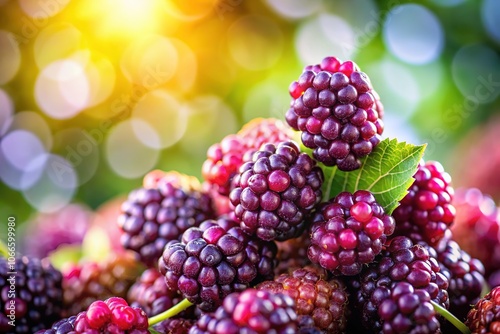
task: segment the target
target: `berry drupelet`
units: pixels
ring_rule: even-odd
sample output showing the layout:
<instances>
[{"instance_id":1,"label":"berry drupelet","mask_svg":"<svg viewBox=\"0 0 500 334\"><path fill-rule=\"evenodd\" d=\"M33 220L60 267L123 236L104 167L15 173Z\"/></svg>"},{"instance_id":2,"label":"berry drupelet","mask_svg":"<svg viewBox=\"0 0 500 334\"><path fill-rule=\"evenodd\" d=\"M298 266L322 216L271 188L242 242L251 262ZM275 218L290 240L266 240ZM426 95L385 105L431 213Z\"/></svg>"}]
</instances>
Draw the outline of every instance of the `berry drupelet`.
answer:
<instances>
[{"instance_id":1,"label":"berry drupelet","mask_svg":"<svg viewBox=\"0 0 500 334\"><path fill-rule=\"evenodd\" d=\"M432 306L423 309L413 308L414 303L426 303L431 300L446 308L449 306L448 293L448 280L440 271L439 265L436 259L430 256L427 247L414 243L407 237L397 236L388 241L387 249L382 252L358 277L350 282L354 302L363 324L366 329L371 329L376 332L393 333L389 328L398 328L397 324L403 321L406 329L411 328L415 329L425 325L430 329L435 328L438 322ZM389 299L396 303L399 293L395 290L398 286L404 289L404 295L410 295L401 300L409 303L406 309L404 305L395 305L389 302L382 308L384 301ZM409 324L406 319L420 319ZM412 330L404 330L406 334ZM401 282L408 283L401 286Z\"/></svg>"},{"instance_id":2,"label":"berry drupelet","mask_svg":"<svg viewBox=\"0 0 500 334\"><path fill-rule=\"evenodd\" d=\"M193 303L197 304L201 310L206 312L215 310L222 302L223 298L232 292L241 291L261 281L273 278L277 248L274 242L265 241L246 235L236 221L220 217L217 221L209 220L202 223L199 228L191 228L184 232L181 242L170 242L165 248L163 255L159 261L159 270L166 278L167 286L173 290L180 290L183 296Z\"/></svg>"},{"instance_id":3,"label":"berry drupelet","mask_svg":"<svg viewBox=\"0 0 500 334\"><path fill-rule=\"evenodd\" d=\"M232 188L231 183L232 179L237 173L239 168L243 163L245 159L245 155L258 150L264 143L276 143L289 140L293 137L293 131L281 121L273 118L257 118L244 125L242 129L236 134L227 135L222 141L211 146L207 152L207 158L202 167L202 174L204 179L215 188L222 195L228 196Z\"/></svg>"},{"instance_id":4,"label":"berry drupelet","mask_svg":"<svg viewBox=\"0 0 500 334\"><path fill-rule=\"evenodd\" d=\"M190 227L197 226L203 221L215 217L215 213L210 197L199 190L201 186L192 181L192 177L176 174L166 173L162 176L156 173L145 177L144 182L147 187L137 189L131 192L127 201L122 204L122 213L118 220L118 225L124 232L121 237L121 242L124 248L134 251L143 263L150 267L156 265L165 245L172 240L179 240L183 232Z\"/></svg>"},{"instance_id":5,"label":"berry drupelet","mask_svg":"<svg viewBox=\"0 0 500 334\"><path fill-rule=\"evenodd\" d=\"M304 145L314 150L313 155L319 161L328 166L337 165L340 170L347 171L358 169L361 165L360 158L371 153L373 149L380 141L384 126L382 120L383 108L378 95L373 89L370 81L367 75L359 70L358 66L353 61L340 62L336 57L325 57L320 64L306 67L300 77L290 85L289 92L292 98L290 109L286 113L286 120L291 127L301 131L301 138Z\"/></svg>"},{"instance_id":6,"label":"berry drupelet","mask_svg":"<svg viewBox=\"0 0 500 334\"><path fill-rule=\"evenodd\" d=\"M432 246L437 244L444 235L446 230L450 228L455 216L455 208L451 203L454 192L453 188L450 186L451 178L449 174L445 172L441 164L435 161L429 161L419 165L414 177L414 181L407 194L393 213L396 223L395 235L409 236L414 241L424 241Z\"/></svg>"},{"instance_id":7,"label":"berry drupelet","mask_svg":"<svg viewBox=\"0 0 500 334\"><path fill-rule=\"evenodd\" d=\"M64 307L63 315L67 317L78 313L86 309L93 302L97 300L103 300L112 297L120 297L125 298L130 287L134 284L135 280L141 273L143 269L143 265L135 259L133 255L129 253L122 253L120 254L112 254L101 262L85 262L75 265L68 266L63 269Z\"/></svg>"},{"instance_id":8,"label":"berry drupelet","mask_svg":"<svg viewBox=\"0 0 500 334\"><path fill-rule=\"evenodd\" d=\"M305 268L303 269L297 269L290 274L284 274L277 277L275 281L268 281L258 284L257 289L269 291L273 293L284 293L291 297L296 303L296 310L299 317L299 323L303 322L307 324L307 321L302 321L301 317L310 317L313 321L311 326L328 333L341 333L345 332L346 324L348 296L343 283L337 279L327 279L313 270ZM300 327L311 327L304 325Z\"/></svg>"},{"instance_id":9,"label":"berry drupelet","mask_svg":"<svg viewBox=\"0 0 500 334\"><path fill-rule=\"evenodd\" d=\"M3 333L23 333L30 334L47 327L60 318L63 303L62 274L51 265L47 259L40 260L36 258L20 257L15 259L15 268L12 268L10 263L4 258L0 256L0 332ZM15 324L15 328L10 324Z\"/></svg>"},{"instance_id":10,"label":"berry drupelet","mask_svg":"<svg viewBox=\"0 0 500 334\"><path fill-rule=\"evenodd\" d=\"M223 304L219 307L215 313L207 313L203 315L189 331L190 334L203 334L201 333L217 334L221 333L228 334L246 333L261 334L297 333L297 315L295 309L295 304L292 298L285 294L253 289L248 289L243 292L230 294L224 299Z\"/></svg>"},{"instance_id":11,"label":"berry drupelet","mask_svg":"<svg viewBox=\"0 0 500 334\"><path fill-rule=\"evenodd\" d=\"M308 256L311 261L318 264L329 271L337 275L341 274L349 276L359 274L364 264L371 263L382 250L383 245L389 235L393 233L395 225L394 219L390 216L385 214L383 209L376 201L373 195L369 191L359 190L354 193L342 192L330 201L320 204L313 218L313 224L311 228L311 239L308 251Z\"/></svg>"},{"instance_id":12,"label":"berry drupelet","mask_svg":"<svg viewBox=\"0 0 500 334\"><path fill-rule=\"evenodd\" d=\"M230 195L230 199L235 208L234 213L241 223L242 230L251 235L255 235L264 240L277 240L282 241L299 236L305 230L305 219L321 198L321 188L323 181L323 172L306 153L301 153L296 143L290 141L277 144L279 145L269 144L262 145L261 150L254 153L252 159L241 166L240 172L234 179L235 186Z\"/></svg>"},{"instance_id":13,"label":"berry drupelet","mask_svg":"<svg viewBox=\"0 0 500 334\"><path fill-rule=\"evenodd\" d=\"M473 334L479 334L490 333L495 334L500 333L500 287L495 287L486 296L478 301L468 314L466 324Z\"/></svg>"}]
</instances>

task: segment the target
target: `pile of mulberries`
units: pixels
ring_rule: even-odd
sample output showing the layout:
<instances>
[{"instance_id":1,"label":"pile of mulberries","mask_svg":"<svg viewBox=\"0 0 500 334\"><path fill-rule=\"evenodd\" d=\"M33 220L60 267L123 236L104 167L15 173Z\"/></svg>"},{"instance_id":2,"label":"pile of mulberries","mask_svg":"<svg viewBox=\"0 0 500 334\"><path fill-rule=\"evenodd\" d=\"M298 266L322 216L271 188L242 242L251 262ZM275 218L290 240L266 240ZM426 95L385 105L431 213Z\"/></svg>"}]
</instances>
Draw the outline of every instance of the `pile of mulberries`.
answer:
<instances>
[{"instance_id":1,"label":"pile of mulberries","mask_svg":"<svg viewBox=\"0 0 500 334\"><path fill-rule=\"evenodd\" d=\"M309 65L289 88L292 101L284 122L276 119L256 119L209 148L201 170L203 181L177 172L151 171L122 204L120 216L111 223L119 225L121 246L112 260L83 262L60 273L45 259L41 261L25 257L16 259L16 295L10 295L12 270L5 259L0 258L0 332L51 334L137 334L153 332L176 334L296 333L305 334L366 333L449 333L464 320L473 333L500 333L500 288L495 288L483 298L486 282L500 280L500 228L496 203L476 189L459 190L455 198L450 176L439 162L432 161L409 164L404 172L408 179L413 172L413 182L405 194L391 172L382 183L371 179L374 165L368 156L381 143L383 106L368 77L352 62L326 56L319 65ZM16 323L15 330L9 323L13 303ZM292 129L300 131L301 145L293 141L298 138ZM392 213L390 204L399 204Z\"/></svg>"}]
</instances>

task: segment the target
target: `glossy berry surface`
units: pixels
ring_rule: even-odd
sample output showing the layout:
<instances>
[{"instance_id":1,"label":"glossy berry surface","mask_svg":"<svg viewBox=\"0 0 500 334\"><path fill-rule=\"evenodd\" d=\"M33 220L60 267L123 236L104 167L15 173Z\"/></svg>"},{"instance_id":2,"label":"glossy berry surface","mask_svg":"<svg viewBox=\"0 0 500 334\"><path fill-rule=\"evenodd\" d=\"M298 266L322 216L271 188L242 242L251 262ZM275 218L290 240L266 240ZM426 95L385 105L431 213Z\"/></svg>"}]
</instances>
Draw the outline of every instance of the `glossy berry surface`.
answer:
<instances>
[{"instance_id":1,"label":"glossy berry surface","mask_svg":"<svg viewBox=\"0 0 500 334\"><path fill-rule=\"evenodd\" d=\"M408 283L400 286L405 288L405 294L411 295L412 302L408 302L409 307L415 303L433 301L446 308L449 306L448 293L448 280L440 271L439 265L436 259L430 256L428 249L424 246L415 244L407 237L398 236L391 239L388 243L387 249L382 252L373 263L369 264L359 277L350 282L352 295L355 306L365 328L379 332L394 333L385 328L394 328L400 319L412 328L417 328L421 323L412 321L410 325L407 321L413 317L418 317L418 313L409 314L413 312L417 312L415 308L405 309L404 305L399 305L395 308L389 304L386 308L381 308L386 299L398 300L396 289L400 282ZM432 306L423 316L430 329L434 329L437 320ZM416 331L420 333L427 333L424 331Z\"/></svg>"},{"instance_id":2,"label":"glossy berry surface","mask_svg":"<svg viewBox=\"0 0 500 334\"><path fill-rule=\"evenodd\" d=\"M147 183L154 188L139 188L130 193L128 199L122 206L122 213L118 220L118 225L124 232L120 240L124 248L131 250L137 254L139 259L149 267L154 267L162 253L164 247L170 240L179 240L183 232L190 227L197 226L206 219L214 218L215 214L211 199L208 195L193 187L191 183L186 185L182 176L178 178L166 177L156 179L151 175ZM189 182L192 181L187 177Z\"/></svg>"},{"instance_id":3,"label":"glossy berry surface","mask_svg":"<svg viewBox=\"0 0 500 334\"><path fill-rule=\"evenodd\" d=\"M360 71L357 65L351 61L341 63L336 57L325 57L320 64L306 67L300 77L290 85L289 92L292 98L290 108L286 114L286 120L291 127L301 131L301 138L304 145L314 150L313 155L319 161L328 166L337 165L340 170L347 171L358 169L361 165L360 158L371 153L373 149L380 141L384 126L382 120L383 108L378 95L373 89L370 80L366 74Z\"/></svg>"},{"instance_id":4,"label":"glossy berry surface","mask_svg":"<svg viewBox=\"0 0 500 334\"><path fill-rule=\"evenodd\" d=\"M234 180L235 187L230 194L230 199L235 208L234 213L241 223L242 230L251 235L255 235L264 240L284 240L296 237L304 231L306 217L321 198L321 186L323 182L323 172L306 153L301 153L297 145L293 142L283 142L277 145L265 144L260 150L253 154L252 160L242 165L239 173Z\"/></svg>"},{"instance_id":5,"label":"glossy berry surface","mask_svg":"<svg viewBox=\"0 0 500 334\"><path fill-rule=\"evenodd\" d=\"M130 307L124 299L117 297L113 297L103 301L96 301L91 304L87 310L82 312L77 315L74 325L75 330L75 334L84 333L89 333L102 334L106 333L135 334L149 334L148 327L148 319L144 311L140 308Z\"/></svg>"},{"instance_id":6,"label":"glossy berry surface","mask_svg":"<svg viewBox=\"0 0 500 334\"><path fill-rule=\"evenodd\" d=\"M159 262L159 270L166 278L167 286L173 290L180 290L184 298L198 305L201 310L206 312L215 310L222 302L223 298L232 292L241 291L261 281L273 278L277 248L274 242L264 241L250 236L243 232L238 222L223 218L206 221L197 228L188 229L184 234L181 242L172 242L167 245Z\"/></svg>"},{"instance_id":7,"label":"glossy berry surface","mask_svg":"<svg viewBox=\"0 0 500 334\"><path fill-rule=\"evenodd\" d=\"M452 179L449 174L445 172L441 164L435 161L429 161L419 165L414 177L414 182L409 189L407 194L393 213L396 223L396 228L395 235L409 236L416 241L422 240L431 245L435 245L444 235L447 229L449 229L454 220L456 209L451 203L454 191L450 184Z\"/></svg>"},{"instance_id":8,"label":"glossy berry surface","mask_svg":"<svg viewBox=\"0 0 500 334\"><path fill-rule=\"evenodd\" d=\"M478 188L461 188L457 190L452 203L456 208L456 217L454 223L451 228L454 240L459 244L461 248L473 257L478 259L484 264L487 278L494 272L500 269L500 214L495 203L491 197L482 193Z\"/></svg>"},{"instance_id":9,"label":"glossy berry surface","mask_svg":"<svg viewBox=\"0 0 500 334\"><path fill-rule=\"evenodd\" d=\"M320 204L313 218L313 224L311 228L311 239L308 251L308 256L311 261L318 264L333 273L351 276L360 273L363 265L373 262L376 256L382 251L382 247L388 236L393 233L395 224L392 217L385 214L383 209L376 201L373 195L367 191L359 190L353 194L346 192L341 193L328 202Z\"/></svg>"},{"instance_id":10,"label":"glossy berry surface","mask_svg":"<svg viewBox=\"0 0 500 334\"><path fill-rule=\"evenodd\" d=\"M427 292L422 290L416 290L412 284L405 282L398 282L391 288L389 297L384 299L379 305L378 315L382 323L382 333L419 333L423 334L432 333L441 333L438 319L432 304L430 302L431 298Z\"/></svg>"},{"instance_id":11,"label":"glossy berry surface","mask_svg":"<svg viewBox=\"0 0 500 334\"><path fill-rule=\"evenodd\" d=\"M75 333L74 330L74 324L76 320L76 315L75 315L68 318L65 318L60 320L53 324L51 328L38 331L34 334L71 334Z\"/></svg>"},{"instance_id":12,"label":"glossy berry surface","mask_svg":"<svg viewBox=\"0 0 500 334\"><path fill-rule=\"evenodd\" d=\"M474 305L480 298L485 281L484 274L484 265L477 259L471 258L469 254L461 249L459 245L454 240L447 240L437 247L434 254L430 252L434 257L437 253L437 259L441 269L441 273L446 276L449 282L448 292L450 301L450 312L463 321L470 309L470 305Z\"/></svg>"},{"instance_id":13,"label":"glossy berry surface","mask_svg":"<svg viewBox=\"0 0 500 334\"><path fill-rule=\"evenodd\" d=\"M88 308L93 301L100 300L104 300L111 297L120 297L125 298L129 289L143 270L143 265L135 259L133 255L129 253L122 253L120 254L112 254L104 260L100 262L83 262L79 264L67 266L63 269L64 307L63 315L67 317L74 315Z\"/></svg>"},{"instance_id":14,"label":"glossy berry surface","mask_svg":"<svg viewBox=\"0 0 500 334\"><path fill-rule=\"evenodd\" d=\"M202 173L204 180L213 185L218 192L223 195L228 196L232 188L231 181L244 161L246 155L258 150L265 143L277 143L291 139L293 135L293 131L281 121L273 118L257 118L244 125L238 133L229 135L222 139L222 141L211 146L207 152L207 158L202 167Z\"/></svg>"},{"instance_id":15,"label":"glossy berry surface","mask_svg":"<svg viewBox=\"0 0 500 334\"><path fill-rule=\"evenodd\" d=\"M467 317L466 324L473 334L479 334L490 333L495 334L500 333L500 287L495 287L487 295L476 303L468 314Z\"/></svg>"},{"instance_id":16,"label":"glossy berry surface","mask_svg":"<svg viewBox=\"0 0 500 334\"><path fill-rule=\"evenodd\" d=\"M188 334L190 329L194 326L196 320L192 319L175 318L171 318L163 321L154 327L155 330L160 333L175 334Z\"/></svg>"},{"instance_id":17,"label":"glossy berry surface","mask_svg":"<svg viewBox=\"0 0 500 334\"><path fill-rule=\"evenodd\" d=\"M348 296L344 285L339 279L333 279L327 280L326 275L320 275L315 271L307 268L294 270L291 274L282 274L273 281L267 281L259 284L256 288L274 293L283 293L288 295L295 301L297 314L301 323L306 321L301 320L302 317L310 317L312 320L312 326L320 330L330 333L341 333L345 331L346 327L346 323Z\"/></svg>"},{"instance_id":18,"label":"glossy berry surface","mask_svg":"<svg viewBox=\"0 0 500 334\"><path fill-rule=\"evenodd\" d=\"M297 333L297 316L293 299L286 294L274 293L268 291L248 289L240 293L234 293L225 298L223 304L213 313L203 314L189 332L190 334L213 333L224 333L228 334L247 333L260 334Z\"/></svg>"},{"instance_id":19,"label":"glossy berry surface","mask_svg":"<svg viewBox=\"0 0 500 334\"><path fill-rule=\"evenodd\" d=\"M0 256L0 333L11 333L14 328L16 333L22 333L31 334L37 331L51 326L53 322L59 319L62 308L63 297L62 282L62 274L52 266L48 259L40 260L36 258L20 257L15 259L14 268L10 268L11 264L4 258ZM8 323L14 319L15 328ZM14 292L15 296L11 296Z\"/></svg>"}]
</instances>

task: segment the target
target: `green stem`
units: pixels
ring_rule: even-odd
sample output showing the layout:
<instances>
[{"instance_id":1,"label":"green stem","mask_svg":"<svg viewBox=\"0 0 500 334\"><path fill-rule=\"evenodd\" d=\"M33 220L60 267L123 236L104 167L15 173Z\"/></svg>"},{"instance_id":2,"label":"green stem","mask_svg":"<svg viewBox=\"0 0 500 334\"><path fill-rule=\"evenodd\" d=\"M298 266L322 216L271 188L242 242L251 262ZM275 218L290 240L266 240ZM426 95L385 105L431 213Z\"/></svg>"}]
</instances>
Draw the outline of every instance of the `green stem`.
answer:
<instances>
[{"instance_id":1,"label":"green stem","mask_svg":"<svg viewBox=\"0 0 500 334\"><path fill-rule=\"evenodd\" d=\"M7 246L1 239L0 242L0 256L7 258L9 257L9 254Z\"/></svg>"},{"instance_id":2,"label":"green stem","mask_svg":"<svg viewBox=\"0 0 500 334\"><path fill-rule=\"evenodd\" d=\"M148 319L148 322L150 327L159 323L162 321L170 318L185 310L189 307L193 305L189 300L185 299L179 303L175 305L169 309L155 316Z\"/></svg>"},{"instance_id":3,"label":"green stem","mask_svg":"<svg viewBox=\"0 0 500 334\"><path fill-rule=\"evenodd\" d=\"M470 329L462 322L451 313L447 310L438 304L432 301L431 302L436 312L441 315L451 323L459 330L464 334L471 334Z\"/></svg>"}]
</instances>

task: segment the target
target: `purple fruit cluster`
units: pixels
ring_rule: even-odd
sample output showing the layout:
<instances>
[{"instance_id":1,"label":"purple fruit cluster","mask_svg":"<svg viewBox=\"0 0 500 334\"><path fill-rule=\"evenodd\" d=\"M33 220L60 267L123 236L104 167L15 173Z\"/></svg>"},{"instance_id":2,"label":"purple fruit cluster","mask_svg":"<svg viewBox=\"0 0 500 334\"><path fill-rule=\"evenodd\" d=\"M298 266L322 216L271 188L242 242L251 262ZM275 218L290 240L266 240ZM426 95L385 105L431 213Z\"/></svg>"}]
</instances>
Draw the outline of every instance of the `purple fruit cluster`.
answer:
<instances>
[{"instance_id":1,"label":"purple fruit cluster","mask_svg":"<svg viewBox=\"0 0 500 334\"><path fill-rule=\"evenodd\" d=\"M306 67L298 80L291 84L289 90L292 100L290 109L286 112L286 119L289 125L296 130L300 130L302 142L305 146L314 150L313 155L319 161L328 166L337 166L340 170L347 171L358 169L361 165L360 158L370 154L375 146L380 142L384 126L382 121L383 107L379 100L378 94L374 91L367 75L359 70L358 66L350 60L342 63L335 57L325 57L320 64Z\"/></svg>"},{"instance_id":2,"label":"purple fruit cluster","mask_svg":"<svg viewBox=\"0 0 500 334\"><path fill-rule=\"evenodd\" d=\"M292 298L285 294L253 289L248 289L243 292L231 294L225 298L223 304L219 307L215 313L208 313L203 315L190 330L189 334L212 334L225 333L229 334L248 333L260 334L275 333L297 333L297 315L295 309L295 304Z\"/></svg>"},{"instance_id":3,"label":"purple fruit cluster","mask_svg":"<svg viewBox=\"0 0 500 334\"><path fill-rule=\"evenodd\" d=\"M466 317L471 305L475 304L481 296L482 291L485 284L485 277L484 279L485 270L483 264L478 259L472 258L467 252L463 251L455 241L451 240L446 240L443 244L436 247L436 256L440 266L442 274L447 277L449 284L448 291L450 302L450 312L462 320Z\"/></svg>"},{"instance_id":4,"label":"purple fruit cluster","mask_svg":"<svg viewBox=\"0 0 500 334\"><path fill-rule=\"evenodd\" d=\"M400 328L404 325L405 330L394 332L409 333L414 329L417 334L416 328L422 325L429 329L435 329L428 333L437 333L439 329L437 316L433 308L426 307L422 309L413 306L421 303L433 301L448 309L449 304L448 295L448 280L440 271L439 265L436 259L430 256L428 249L421 245L415 244L407 237L398 236L390 240L387 249L380 254L360 275L358 279L351 281L352 291L356 306L365 328L372 328L377 332L382 330L386 333L394 333L387 328ZM406 305L397 304L398 300L404 301L410 303ZM425 322L411 321L411 318L420 319ZM402 289L401 293L397 291L396 286ZM391 302L385 302L388 298ZM399 298L405 295L404 299Z\"/></svg>"},{"instance_id":5,"label":"purple fruit cluster","mask_svg":"<svg viewBox=\"0 0 500 334\"><path fill-rule=\"evenodd\" d=\"M433 306L430 302L431 298L426 291L417 289L411 284L403 281L395 283L390 291L390 295L381 302L379 307L378 314L382 323L382 333L441 333L440 329L440 325L435 312Z\"/></svg>"},{"instance_id":6,"label":"purple fruit cluster","mask_svg":"<svg viewBox=\"0 0 500 334\"><path fill-rule=\"evenodd\" d=\"M311 228L311 243L308 248L308 256L311 261L320 265L334 274L352 276L360 273L364 265L373 262L382 249L387 237L393 233L395 226L394 218L385 214L383 209L376 201L371 192L359 190L352 194L344 191L331 200L318 206L315 214L312 220L313 224Z\"/></svg>"},{"instance_id":7,"label":"purple fruit cluster","mask_svg":"<svg viewBox=\"0 0 500 334\"><path fill-rule=\"evenodd\" d=\"M209 196L195 189L184 189L173 182L163 182L159 181L156 188L141 188L131 192L127 201L122 204L122 213L117 222L123 231L121 242L124 248L129 249L137 253L140 260L150 267L154 266L161 255L166 244L170 241L179 239L184 231L191 227L199 225L202 221L215 217L214 209Z\"/></svg>"},{"instance_id":8,"label":"purple fruit cluster","mask_svg":"<svg viewBox=\"0 0 500 334\"><path fill-rule=\"evenodd\" d=\"M62 275L58 270L53 267L47 259L40 260L36 258L21 257L17 257L14 264L15 268L12 271L10 262L5 258L0 256L0 332L5 333L9 333L14 328L8 323L14 319L7 316L14 315L15 333L23 333L30 334L47 327L60 318L63 302ZM12 299L12 293L11 286L14 286L15 297Z\"/></svg>"},{"instance_id":9,"label":"purple fruit cluster","mask_svg":"<svg viewBox=\"0 0 500 334\"><path fill-rule=\"evenodd\" d=\"M299 236L305 230L305 220L313 208L321 199L321 188L323 181L323 172L306 153L301 153L297 145L293 142L283 142L277 145L269 144L263 145L260 151L254 153L252 159L241 166L240 173L234 179L235 188L230 195L230 200L235 207L234 211L236 216L240 220L243 231L264 240L285 240Z\"/></svg>"},{"instance_id":10,"label":"purple fruit cluster","mask_svg":"<svg viewBox=\"0 0 500 334\"><path fill-rule=\"evenodd\" d=\"M221 304L223 299L229 294L236 291L242 291L262 280L273 278L277 248L274 242L265 241L245 234L238 222L220 217L217 221L209 220L202 223L199 228L190 228L183 235L181 242L171 242L166 246L162 256L159 261L159 271L165 275L167 286L173 290L180 290L183 296L199 306L202 311L213 311Z\"/></svg>"}]
</instances>

